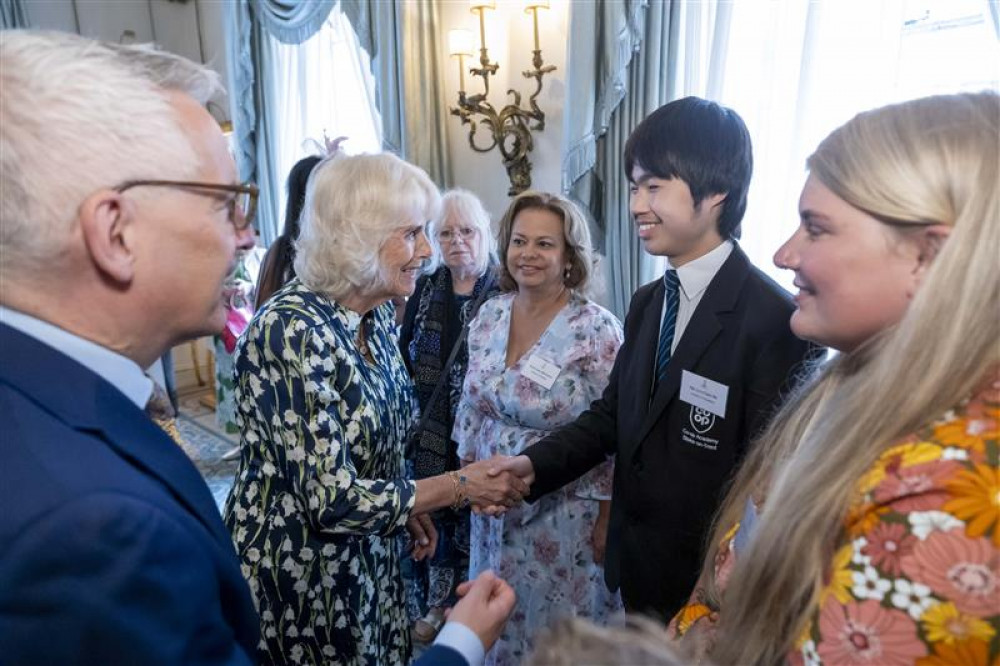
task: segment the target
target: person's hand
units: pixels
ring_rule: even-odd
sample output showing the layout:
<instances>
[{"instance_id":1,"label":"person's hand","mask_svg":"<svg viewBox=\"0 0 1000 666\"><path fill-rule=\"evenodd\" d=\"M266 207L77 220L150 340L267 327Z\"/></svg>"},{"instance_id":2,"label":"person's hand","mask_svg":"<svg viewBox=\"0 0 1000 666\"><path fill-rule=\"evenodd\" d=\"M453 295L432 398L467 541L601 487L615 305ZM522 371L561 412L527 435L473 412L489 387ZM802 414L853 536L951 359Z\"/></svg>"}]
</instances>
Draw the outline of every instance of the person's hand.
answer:
<instances>
[{"instance_id":1,"label":"person's hand","mask_svg":"<svg viewBox=\"0 0 1000 666\"><path fill-rule=\"evenodd\" d=\"M494 509L489 515L496 515L521 502L523 498L529 491L528 485L517 474L502 470L491 473L500 457L479 461L462 468L462 475L465 479L465 493L477 514L487 508Z\"/></svg>"},{"instance_id":2,"label":"person's hand","mask_svg":"<svg viewBox=\"0 0 1000 666\"><path fill-rule=\"evenodd\" d=\"M532 462L526 455L511 456L513 457L501 456L494 456L489 462L494 463L490 466L489 473L490 476L496 476L506 471L514 474L520 478L523 482L529 486L534 482L535 475Z\"/></svg>"},{"instance_id":3,"label":"person's hand","mask_svg":"<svg viewBox=\"0 0 1000 666\"><path fill-rule=\"evenodd\" d=\"M448 613L448 621L459 622L473 631L481 641L488 652L498 638L514 608L516 597L513 589L502 579L498 577L490 570L482 572L474 581L465 581L456 588L456 593L461 599Z\"/></svg>"},{"instance_id":4,"label":"person's hand","mask_svg":"<svg viewBox=\"0 0 1000 666\"><path fill-rule=\"evenodd\" d=\"M419 561L434 554L437 544L438 534L429 514L423 514L415 516L411 516L408 520L406 526L411 538L411 555L414 560Z\"/></svg>"},{"instance_id":5,"label":"person's hand","mask_svg":"<svg viewBox=\"0 0 1000 666\"><path fill-rule=\"evenodd\" d=\"M534 472L532 463L527 456L521 455L511 457L498 455L484 462L490 463L487 473L489 477L498 477L508 474L512 474L523 482L528 488L534 480ZM473 504L473 513L494 516L503 514L509 505L498 504L477 506Z\"/></svg>"}]
</instances>

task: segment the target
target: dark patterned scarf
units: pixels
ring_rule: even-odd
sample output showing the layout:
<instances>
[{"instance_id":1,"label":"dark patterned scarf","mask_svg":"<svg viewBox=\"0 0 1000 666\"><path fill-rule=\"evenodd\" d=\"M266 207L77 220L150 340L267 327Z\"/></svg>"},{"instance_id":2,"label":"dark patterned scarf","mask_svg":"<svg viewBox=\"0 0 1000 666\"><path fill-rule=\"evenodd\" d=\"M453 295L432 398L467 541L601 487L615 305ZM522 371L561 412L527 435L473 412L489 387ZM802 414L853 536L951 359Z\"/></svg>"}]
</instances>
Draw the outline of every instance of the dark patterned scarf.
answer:
<instances>
[{"instance_id":1,"label":"dark patterned scarf","mask_svg":"<svg viewBox=\"0 0 1000 666\"><path fill-rule=\"evenodd\" d=\"M428 406L453 345L461 333L461 327L476 315L471 309L485 289L487 291L481 302L499 292L493 265L476 282L470 296L458 296L454 294L450 270L442 266L424 282L422 289L414 297L419 299L413 326L412 338L406 351L411 363L415 391L422 416L429 406L430 411L422 432L416 434L410 454L413 460L415 477L419 479L435 476L458 467L456 447L450 437L468 363L467 344L463 341L449 372L447 378L434 403Z\"/></svg>"}]
</instances>

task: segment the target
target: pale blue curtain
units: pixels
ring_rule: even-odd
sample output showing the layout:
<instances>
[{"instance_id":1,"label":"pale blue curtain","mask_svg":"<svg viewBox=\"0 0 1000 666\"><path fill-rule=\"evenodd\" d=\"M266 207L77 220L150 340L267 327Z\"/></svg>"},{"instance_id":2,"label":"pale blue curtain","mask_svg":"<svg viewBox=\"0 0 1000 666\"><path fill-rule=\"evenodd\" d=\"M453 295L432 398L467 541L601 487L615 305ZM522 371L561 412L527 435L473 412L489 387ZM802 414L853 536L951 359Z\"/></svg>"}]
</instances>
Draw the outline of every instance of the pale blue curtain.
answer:
<instances>
[{"instance_id":1,"label":"pale blue curtain","mask_svg":"<svg viewBox=\"0 0 1000 666\"><path fill-rule=\"evenodd\" d=\"M0 29L8 29L27 28L31 27L25 4L22 0L0 0Z\"/></svg>"},{"instance_id":2,"label":"pale blue curtain","mask_svg":"<svg viewBox=\"0 0 1000 666\"><path fill-rule=\"evenodd\" d=\"M453 181L446 140L447 104L443 87L443 78L438 65L442 31L438 2L403 2L388 0L341 0L341 8L354 27L360 43L372 56L372 71L377 84L377 101L382 120L383 149L395 153L426 171L435 183L444 188L450 187Z\"/></svg>"},{"instance_id":3,"label":"pale blue curtain","mask_svg":"<svg viewBox=\"0 0 1000 666\"><path fill-rule=\"evenodd\" d=\"M340 7L358 35L359 44L372 56L372 70L376 83L376 102L381 115L383 147L424 168L440 186L449 187L452 181L444 130L427 132L425 128L446 128L444 95L436 69L440 27L436 3L383 0L340 0ZM266 245L280 232L277 205L282 175L274 173L274 145L273 110L280 101L274 79L276 71L261 47L262 30L286 43L302 43L320 29L337 0L306 2L267 0L236 0L225 5L231 109L236 140L236 160L242 178L255 180L261 189L257 226Z\"/></svg>"},{"instance_id":4,"label":"pale blue curtain","mask_svg":"<svg viewBox=\"0 0 1000 666\"><path fill-rule=\"evenodd\" d=\"M235 158L242 179L255 181L261 189L256 224L266 246L281 232L276 203L281 186L281 175L274 173L274 151L273 110L280 101L275 98L274 73L261 46L262 30L285 43L302 43L318 31L334 5L334 0L317 0L310 2L267 0L236 0L225 4L227 64L231 89L229 95L235 140Z\"/></svg>"},{"instance_id":5,"label":"pale blue curtain","mask_svg":"<svg viewBox=\"0 0 1000 666\"><path fill-rule=\"evenodd\" d=\"M403 4L402 43L403 102L405 127L404 157L424 169L439 187L448 188L453 185L453 181L447 141L447 102L444 87L444 75L439 66L442 34L438 2L407 2Z\"/></svg>"},{"instance_id":6,"label":"pale blue curtain","mask_svg":"<svg viewBox=\"0 0 1000 666\"><path fill-rule=\"evenodd\" d=\"M335 4L335 0L251 0L256 15L262 27L275 38L284 43L291 44L298 44L307 40L319 30Z\"/></svg>"},{"instance_id":7,"label":"pale blue curtain","mask_svg":"<svg viewBox=\"0 0 1000 666\"><path fill-rule=\"evenodd\" d=\"M392 0L341 0L342 10L354 28L360 44L372 57L371 67L377 86L377 102L382 121L383 139L383 149L405 157L405 122L403 114L403 72L400 54L400 46L402 39L402 9L399 3Z\"/></svg>"},{"instance_id":8,"label":"pale blue curtain","mask_svg":"<svg viewBox=\"0 0 1000 666\"><path fill-rule=\"evenodd\" d=\"M593 218L595 245L605 254L606 304L617 316L624 317L635 289L661 274L665 260L645 253L628 210L628 183L623 165L623 150L629 134L650 113L671 100L690 95L717 98L722 86L732 5L725 0L675 1L602 0L571 4L574 43L592 40L597 47L583 58L575 57L568 67L568 98L594 100L593 112L582 119L578 117L567 123L578 140L566 142L571 147L563 164L563 190L586 207ZM589 93L585 92L588 73L597 86ZM577 41L577 26L591 39Z\"/></svg>"},{"instance_id":9,"label":"pale blue curtain","mask_svg":"<svg viewBox=\"0 0 1000 666\"><path fill-rule=\"evenodd\" d=\"M622 153L629 134L643 118L668 100L670 63L677 59L669 50L675 40L671 32L671 17L679 10L673 2L655 1L647 5L639 2L606 0L602 2L571 4L570 22L575 44L592 42L600 48L580 58L575 56L568 66L567 98L592 100L591 110L567 122L579 138L572 144L563 165L563 187L565 192L585 206L593 217L595 245L605 254L606 304L616 314L623 319L634 291L661 270L662 261L645 253L638 238L628 210L628 184L622 167ZM590 93L586 84L588 72L591 78ZM579 39L581 32L593 36Z\"/></svg>"},{"instance_id":10,"label":"pale blue curtain","mask_svg":"<svg viewBox=\"0 0 1000 666\"><path fill-rule=\"evenodd\" d=\"M567 107L564 117L564 138L567 149L562 165L562 188L565 193L595 165L597 155L596 142L607 130L612 113L628 91L628 66L641 41L646 5L643 0L611 0L607 1L571 4L569 14L569 32L573 37L573 58L567 65L566 98L578 102Z\"/></svg>"}]
</instances>

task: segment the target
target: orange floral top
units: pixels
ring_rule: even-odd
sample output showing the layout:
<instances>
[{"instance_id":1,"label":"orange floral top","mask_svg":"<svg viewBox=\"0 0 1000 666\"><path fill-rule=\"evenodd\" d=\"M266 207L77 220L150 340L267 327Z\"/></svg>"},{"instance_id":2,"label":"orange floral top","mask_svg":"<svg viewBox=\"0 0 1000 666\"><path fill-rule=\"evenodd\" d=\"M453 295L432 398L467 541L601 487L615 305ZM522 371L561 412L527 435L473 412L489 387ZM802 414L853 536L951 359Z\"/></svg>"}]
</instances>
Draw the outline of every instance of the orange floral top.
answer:
<instances>
[{"instance_id":1,"label":"orange floral top","mask_svg":"<svg viewBox=\"0 0 1000 666\"><path fill-rule=\"evenodd\" d=\"M811 618L787 662L794 666L905 666L1000 666L1000 397L1000 373L990 372L991 381L972 399L944 415L938 422L888 448L859 483L857 500L843 523L845 530L831 562L828 583ZM670 624L671 633L679 638L697 626L694 647L700 654L708 651L719 611L706 605L700 587ZM734 565L738 524L727 534L716 565L716 576L722 589Z\"/></svg>"}]
</instances>

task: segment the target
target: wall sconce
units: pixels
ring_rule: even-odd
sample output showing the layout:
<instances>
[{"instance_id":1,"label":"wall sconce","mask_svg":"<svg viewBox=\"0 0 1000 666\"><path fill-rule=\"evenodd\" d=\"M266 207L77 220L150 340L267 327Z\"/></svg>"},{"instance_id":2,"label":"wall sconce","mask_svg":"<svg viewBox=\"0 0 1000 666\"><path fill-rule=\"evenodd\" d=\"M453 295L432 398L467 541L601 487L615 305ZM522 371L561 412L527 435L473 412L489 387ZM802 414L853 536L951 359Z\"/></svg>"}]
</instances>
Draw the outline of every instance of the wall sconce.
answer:
<instances>
[{"instance_id":1,"label":"wall sconce","mask_svg":"<svg viewBox=\"0 0 1000 666\"><path fill-rule=\"evenodd\" d=\"M495 8L495 0L470 0L470 12L478 13L480 32L479 67L468 69L471 74L482 78L485 92L467 96L464 76L465 68L464 59L473 55L472 34L465 30L453 30L449 32L449 54L459 60L460 83L457 108L450 108L451 114L459 117L463 125L469 123L469 143L473 150L485 153L496 147L500 150L510 183L509 195L513 196L529 188L531 184L531 166L528 155L533 148L532 131L543 131L545 126L545 115L535 102L542 89L542 76L555 70L556 66L544 65L540 48L538 26L538 10L549 7L549 0L526 0L524 12L532 14L534 29L533 69L522 72L524 77L537 80L535 92L528 98L528 108L521 108L521 94L513 89L507 91L514 101L498 111L487 99L489 92L489 77L496 74L500 63L490 63L485 37L485 10ZM476 143L476 134L480 126L485 126L489 133L488 144L481 146Z\"/></svg>"}]
</instances>

